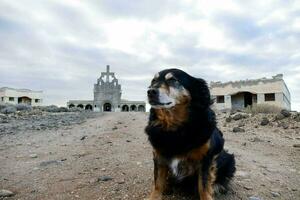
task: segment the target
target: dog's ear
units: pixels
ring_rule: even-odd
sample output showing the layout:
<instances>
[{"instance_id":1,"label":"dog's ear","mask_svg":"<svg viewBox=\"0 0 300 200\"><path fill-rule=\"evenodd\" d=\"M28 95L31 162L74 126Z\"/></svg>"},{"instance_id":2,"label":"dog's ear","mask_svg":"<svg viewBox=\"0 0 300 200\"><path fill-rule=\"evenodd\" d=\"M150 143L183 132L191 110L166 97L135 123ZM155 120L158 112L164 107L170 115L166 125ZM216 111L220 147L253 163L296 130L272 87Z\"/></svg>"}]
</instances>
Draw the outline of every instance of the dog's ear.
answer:
<instances>
[{"instance_id":1,"label":"dog's ear","mask_svg":"<svg viewBox=\"0 0 300 200\"><path fill-rule=\"evenodd\" d=\"M203 109L205 109L209 107L212 103L212 102L209 89L207 85L206 81L200 78L193 78L193 83L191 86L190 91L192 99L192 103L197 107Z\"/></svg>"}]
</instances>

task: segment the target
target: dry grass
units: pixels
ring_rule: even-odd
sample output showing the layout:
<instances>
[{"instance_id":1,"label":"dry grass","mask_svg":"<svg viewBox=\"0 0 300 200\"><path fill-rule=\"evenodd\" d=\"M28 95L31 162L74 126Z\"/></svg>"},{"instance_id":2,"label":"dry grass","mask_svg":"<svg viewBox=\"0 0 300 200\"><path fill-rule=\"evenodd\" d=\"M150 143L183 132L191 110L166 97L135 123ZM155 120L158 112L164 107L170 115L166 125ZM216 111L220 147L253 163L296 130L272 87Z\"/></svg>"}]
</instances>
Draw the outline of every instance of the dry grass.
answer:
<instances>
[{"instance_id":1,"label":"dry grass","mask_svg":"<svg viewBox=\"0 0 300 200\"><path fill-rule=\"evenodd\" d=\"M264 114L273 113L275 114L280 113L280 111L283 109L279 107L274 105L264 104L260 104L256 105L258 104L250 106L249 106L244 110L248 113L256 114L261 113L266 113Z\"/></svg>"}]
</instances>

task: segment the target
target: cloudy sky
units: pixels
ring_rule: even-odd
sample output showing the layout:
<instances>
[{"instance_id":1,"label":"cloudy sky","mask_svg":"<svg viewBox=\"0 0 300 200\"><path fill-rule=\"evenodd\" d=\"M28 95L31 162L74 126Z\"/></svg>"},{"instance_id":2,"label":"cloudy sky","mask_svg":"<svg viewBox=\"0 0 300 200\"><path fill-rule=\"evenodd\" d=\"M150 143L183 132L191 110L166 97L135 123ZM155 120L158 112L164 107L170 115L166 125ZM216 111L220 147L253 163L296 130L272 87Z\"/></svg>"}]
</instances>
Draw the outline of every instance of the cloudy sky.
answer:
<instances>
[{"instance_id":1,"label":"cloudy sky","mask_svg":"<svg viewBox=\"0 0 300 200\"><path fill-rule=\"evenodd\" d=\"M286 0L279 1L263 0L254 0L250 1L190 0L173 1L169 0L97 0L84 1L76 0L53 0L49 1L29 0L18 1L6 0L0 0L0 87L5 86L21 88L27 88L44 91L44 103L51 104L65 105L68 99L93 99L93 85L107 64L111 65L112 70L116 72L123 89L123 98L134 100L145 100L146 87L155 72L168 67L178 67L196 76L204 78L208 81L223 81L269 77L282 72L292 95L292 108L300 111L300 1Z\"/></svg>"}]
</instances>

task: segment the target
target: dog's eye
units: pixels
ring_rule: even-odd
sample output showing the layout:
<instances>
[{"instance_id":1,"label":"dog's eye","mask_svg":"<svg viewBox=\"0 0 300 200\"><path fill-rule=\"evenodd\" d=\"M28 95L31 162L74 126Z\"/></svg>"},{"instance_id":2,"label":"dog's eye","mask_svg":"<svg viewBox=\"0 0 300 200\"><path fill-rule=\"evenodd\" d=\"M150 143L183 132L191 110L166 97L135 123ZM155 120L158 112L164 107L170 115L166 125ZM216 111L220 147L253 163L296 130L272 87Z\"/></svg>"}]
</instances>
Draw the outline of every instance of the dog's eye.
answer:
<instances>
[{"instance_id":1,"label":"dog's eye","mask_svg":"<svg viewBox=\"0 0 300 200\"><path fill-rule=\"evenodd\" d=\"M152 78L151 85L155 83L155 82L158 80L154 78L153 80Z\"/></svg>"}]
</instances>

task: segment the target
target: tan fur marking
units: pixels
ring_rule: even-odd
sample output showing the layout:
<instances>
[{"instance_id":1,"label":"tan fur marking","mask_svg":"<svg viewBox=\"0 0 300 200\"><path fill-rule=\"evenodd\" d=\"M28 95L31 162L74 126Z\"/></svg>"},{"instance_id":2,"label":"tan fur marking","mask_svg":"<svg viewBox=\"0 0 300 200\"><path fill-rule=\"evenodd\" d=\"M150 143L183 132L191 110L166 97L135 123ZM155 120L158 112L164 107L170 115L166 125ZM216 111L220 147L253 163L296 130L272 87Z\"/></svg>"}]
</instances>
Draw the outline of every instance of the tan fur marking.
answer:
<instances>
[{"instance_id":1,"label":"tan fur marking","mask_svg":"<svg viewBox=\"0 0 300 200\"><path fill-rule=\"evenodd\" d=\"M213 164L211 165L209 173L210 173L209 177L208 178L208 185L209 185L208 189L209 195L210 193L212 197L214 192L213 187L214 183L216 179L216 174L217 170L216 165L216 161L213 161Z\"/></svg>"},{"instance_id":2,"label":"tan fur marking","mask_svg":"<svg viewBox=\"0 0 300 200\"><path fill-rule=\"evenodd\" d=\"M208 179L206 185L205 189L203 186L202 178L200 174L199 176L198 183L198 188L200 199L201 200L213 200L213 195L214 191L213 189L213 185L216 179L216 171L217 173L216 163L215 159L214 159L212 164L209 169Z\"/></svg>"},{"instance_id":3,"label":"tan fur marking","mask_svg":"<svg viewBox=\"0 0 300 200\"><path fill-rule=\"evenodd\" d=\"M160 89L165 90L168 95L170 91L168 86L165 84L161 84L160 87Z\"/></svg>"},{"instance_id":4,"label":"tan fur marking","mask_svg":"<svg viewBox=\"0 0 300 200\"><path fill-rule=\"evenodd\" d=\"M189 152L187 156L187 159L192 160L196 160L201 161L204 157L205 156L206 156L208 151L210 147L210 140L208 140L205 144L200 146L200 147Z\"/></svg>"},{"instance_id":5,"label":"tan fur marking","mask_svg":"<svg viewBox=\"0 0 300 200\"><path fill-rule=\"evenodd\" d=\"M163 164L156 163L154 169L154 182L152 191L149 199L152 200L160 200L162 199L162 195L167 186L168 168L166 165L161 165ZM153 155L155 159L159 159L159 153L155 150L154 149Z\"/></svg>"},{"instance_id":6,"label":"tan fur marking","mask_svg":"<svg viewBox=\"0 0 300 200\"><path fill-rule=\"evenodd\" d=\"M172 78L173 76L173 74L171 73L169 73L165 75L165 78L166 80Z\"/></svg>"},{"instance_id":7,"label":"tan fur marking","mask_svg":"<svg viewBox=\"0 0 300 200\"><path fill-rule=\"evenodd\" d=\"M188 119L188 111L187 107L189 102L189 98L187 97L183 97L186 98L186 99L182 101L183 103L175 105L173 108L169 109L165 109L163 108L159 109L155 109L156 114L158 119L153 123L162 125L166 130L174 130Z\"/></svg>"}]
</instances>

